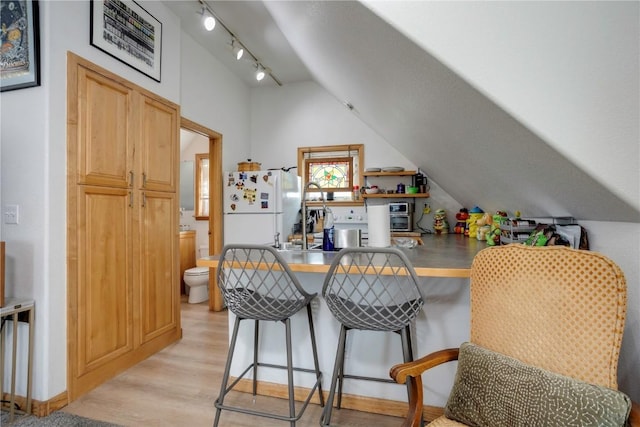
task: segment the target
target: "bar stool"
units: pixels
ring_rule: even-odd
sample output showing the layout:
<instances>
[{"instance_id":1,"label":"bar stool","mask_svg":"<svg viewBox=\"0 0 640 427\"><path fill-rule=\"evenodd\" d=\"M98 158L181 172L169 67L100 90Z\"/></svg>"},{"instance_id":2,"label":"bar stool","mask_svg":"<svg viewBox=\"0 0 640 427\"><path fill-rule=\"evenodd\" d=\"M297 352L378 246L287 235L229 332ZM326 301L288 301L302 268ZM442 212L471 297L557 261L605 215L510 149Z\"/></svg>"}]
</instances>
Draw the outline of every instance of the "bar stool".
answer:
<instances>
[{"instance_id":1,"label":"bar stool","mask_svg":"<svg viewBox=\"0 0 640 427\"><path fill-rule=\"evenodd\" d=\"M400 334L404 361L413 361L413 354L411 334L411 324L423 307L424 300L418 286L419 280L409 260L403 252L395 248L344 248L336 255L325 278L322 294L331 313L341 324L340 332L331 385L321 420L321 425L326 426L330 425L336 384L338 389L337 409L341 409L342 389L344 379L355 379L391 383L395 382L388 379L345 374L344 364L347 332L353 330L395 332Z\"/></svg>"},{"instance_id":2,"label":"bar stool","mask_svg":"<svg viewBox=\"0 0 640 427\"><path fill-rule=\"evenodd\" d=\"M236 244L224 246L217 269L217 281L227 307L236 316L219 397L215 401L216 413L213 427L218 425L222 410L227 410L291 422L289 426L294 427L296 422L302 415L317 387L321 406L324 405L314 327L310 303L317 294L309 294L303 288L279 253L269 246ZM283 415L235 406L224 405L224 398L242 378L251 370L253 374L253 395L257 395L257 379L258 367L286 369L288 374L288 387L289 415ZM287 365L263 363L258 361L259 327L260 321L273 321L285 323ZM293 366L292 358L291 325L290 317L306 307L314 366L313 370ZM250 319L255 321L253 347L253 361L232 384L228 385L231 366L241 321ZM315 374L316 382L297 414L295 409L293 371Z\"/></svg>"}]
</instances>

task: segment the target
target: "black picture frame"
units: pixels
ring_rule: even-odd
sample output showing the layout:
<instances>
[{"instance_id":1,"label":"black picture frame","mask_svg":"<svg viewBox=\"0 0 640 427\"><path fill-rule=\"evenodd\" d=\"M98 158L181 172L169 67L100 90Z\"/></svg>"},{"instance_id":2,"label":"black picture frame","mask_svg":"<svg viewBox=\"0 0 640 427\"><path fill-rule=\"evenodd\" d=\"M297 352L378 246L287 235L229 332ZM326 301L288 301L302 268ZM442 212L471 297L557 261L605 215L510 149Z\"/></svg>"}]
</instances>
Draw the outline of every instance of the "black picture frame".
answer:
<instances>
[{"instance_id":1,"label":"black picture frame","mask_svg":"<svg viewBox=\"0 0 640 427\"><path fill-rule=\"evenodd\" d=\"M3 0L0 12L0 27L4 29L0 32L2 49L0 56L0 92L40 86L40 45L39 22L39 6L37 0Z\"/></svg>"},{"instance_id":2,"label":"black picture frame","mask_svg":"<svg viewBox=\"0 0 640 427\"><path fill-rule=\"evenodd\" d=\"M91 0L90 25L90 44L118 60L158 82L161 80L162 23L133 0Z\"/></svg>"}]
</instances>

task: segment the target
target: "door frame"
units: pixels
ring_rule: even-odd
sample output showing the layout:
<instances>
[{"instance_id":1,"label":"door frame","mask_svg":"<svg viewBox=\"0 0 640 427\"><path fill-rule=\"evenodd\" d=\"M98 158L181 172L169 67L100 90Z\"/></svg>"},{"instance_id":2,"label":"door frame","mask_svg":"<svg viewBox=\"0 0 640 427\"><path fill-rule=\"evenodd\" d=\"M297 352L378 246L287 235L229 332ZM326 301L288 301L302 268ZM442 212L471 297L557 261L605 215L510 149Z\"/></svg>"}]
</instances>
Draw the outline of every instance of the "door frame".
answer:
<instances>
[{"instance_id":1,"label":"door frame","mask_svg":"<svg viewBox=\"0 0 640 427\"><path fill-rule=\"evenodd\" d=\"M209 139L209 178L210 200L209 219L208 236L210 252L214 254L218 254L222 251L223 245L223 226L222 203L222 134L205 127L184 117L181 117L180 128L199 134ZM209 276L209 309L212 311L221 311L224 307L222 296L217 287L217 283L215 279L215 269L211 268Z\"/></svg>"}]
</instances>

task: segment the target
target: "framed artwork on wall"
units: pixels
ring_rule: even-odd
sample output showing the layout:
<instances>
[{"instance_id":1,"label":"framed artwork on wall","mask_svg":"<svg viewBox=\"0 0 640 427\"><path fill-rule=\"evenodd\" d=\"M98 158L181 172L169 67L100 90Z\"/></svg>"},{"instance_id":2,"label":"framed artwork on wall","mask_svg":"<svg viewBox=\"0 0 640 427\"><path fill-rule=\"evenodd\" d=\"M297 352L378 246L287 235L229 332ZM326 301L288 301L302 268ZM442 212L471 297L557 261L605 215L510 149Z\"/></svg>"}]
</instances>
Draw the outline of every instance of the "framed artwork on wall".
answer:
<instances>
[{"instance_id":1,"label":"framed artwork on wall","mask_svg":"<svg viewBox=\"0 0 640 427\"><path fill-rule=\"evenodd\" d=\"M133 1L129 0L92 0L90 16L90 44L160 83L161 77L161 63L162 23Z\"/></svg>"},{"instance_id":2,"label":"framed artwork on wall","mask_svg":"<svg viewBox=\"0 0 640 427\"><path fill-rule=\"evenodd\" d=\"M5 91L40 86L39 8L37 0L1 0L0 5L0 36L1 40L0 61L0 90Z\"/></svg>"}]
</instances>

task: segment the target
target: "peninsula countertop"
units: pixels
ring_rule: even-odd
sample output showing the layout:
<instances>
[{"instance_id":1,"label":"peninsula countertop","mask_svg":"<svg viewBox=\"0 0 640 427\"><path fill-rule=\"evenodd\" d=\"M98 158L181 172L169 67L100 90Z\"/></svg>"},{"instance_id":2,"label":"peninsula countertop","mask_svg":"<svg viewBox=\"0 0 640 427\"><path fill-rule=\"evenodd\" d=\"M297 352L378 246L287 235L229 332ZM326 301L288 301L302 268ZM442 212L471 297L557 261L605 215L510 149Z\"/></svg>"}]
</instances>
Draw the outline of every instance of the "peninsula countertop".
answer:
<instances>
[{"instance_id":1,"label":"peninsula countertop","mask_svg":"<svg viewBox=\"0 0 640 427\"><path fill-rule=\"evenodd\" d=\"M422 237L424 244L405 251L413 265L416 272L419 276L461 278L469 277L472 260L478 251L487 247L486 242L456 234L448 234L446 235L426 235ZM284 259L289 265L292 271L296 272L317 273L326 273L337 252L333 252L290 250L280 252ZM197 266L216 268L218 264L218 255L197 259Z\"/></svg>"}]
</instances>

